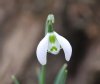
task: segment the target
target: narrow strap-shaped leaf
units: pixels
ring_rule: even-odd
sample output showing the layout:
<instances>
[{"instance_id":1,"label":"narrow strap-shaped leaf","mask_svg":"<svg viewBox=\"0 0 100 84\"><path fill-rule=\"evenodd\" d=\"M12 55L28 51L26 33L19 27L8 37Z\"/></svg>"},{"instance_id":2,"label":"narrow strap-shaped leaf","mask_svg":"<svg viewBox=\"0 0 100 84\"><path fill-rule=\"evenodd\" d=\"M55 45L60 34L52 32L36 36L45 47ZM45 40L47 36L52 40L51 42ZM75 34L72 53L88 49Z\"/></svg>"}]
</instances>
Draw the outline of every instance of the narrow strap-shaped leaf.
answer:
<instances>
[{"instance_id":1,"label":"narrow strap-shaped leaf","mask_svg":"<svg viewBox=\"0 0 100 84\"><path fill-rule=\"evenodd\" d=\"M54 83L55 84L65 84L66 80L67 74L68 71L66 70L67 64L64 64L62 68L60 70L58 74Z\"/></svg>"},{"instance_id":2,"label":"narrow strap-shaped leaf","mask_svg":"<svg viewBox=\"0 0 100 84\"><path fill-rule=\"evenodd\" d=\"M20 84L16 77L13 75L12 74L12 79L14 83L15 84Z\"/></svg>"}]
</instances>

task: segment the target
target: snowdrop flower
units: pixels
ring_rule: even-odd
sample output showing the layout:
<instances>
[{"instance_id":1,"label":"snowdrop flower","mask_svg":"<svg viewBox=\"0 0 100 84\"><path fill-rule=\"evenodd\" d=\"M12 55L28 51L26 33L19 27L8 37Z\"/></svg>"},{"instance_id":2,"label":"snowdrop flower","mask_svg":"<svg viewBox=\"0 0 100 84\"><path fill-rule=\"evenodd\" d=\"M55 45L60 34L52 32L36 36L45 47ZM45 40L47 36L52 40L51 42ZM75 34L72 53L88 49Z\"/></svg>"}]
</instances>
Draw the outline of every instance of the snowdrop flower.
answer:
<instances>
[{"instance_id":1,"label":"snowdrop flower","mask_svg":"<svg viewBox=\"0 0 100 84\"><path fill-rule=\"evenodd\" d=\"M65 40L65 38L54 31L53 30L52 24L54 23L54 19L52 22L52 19L53 15L49 15L47 19L48 23L48 31L45 36L40 42L38 45L36 52L38 60L40 63L40 64L45 65L47 62L47 52L55 55L59 53L62 48L63 50L65 55L65 59L68 61L69 61L72 53L72 48L70 44L66 38Z\"/></svg>"}]
</instances>

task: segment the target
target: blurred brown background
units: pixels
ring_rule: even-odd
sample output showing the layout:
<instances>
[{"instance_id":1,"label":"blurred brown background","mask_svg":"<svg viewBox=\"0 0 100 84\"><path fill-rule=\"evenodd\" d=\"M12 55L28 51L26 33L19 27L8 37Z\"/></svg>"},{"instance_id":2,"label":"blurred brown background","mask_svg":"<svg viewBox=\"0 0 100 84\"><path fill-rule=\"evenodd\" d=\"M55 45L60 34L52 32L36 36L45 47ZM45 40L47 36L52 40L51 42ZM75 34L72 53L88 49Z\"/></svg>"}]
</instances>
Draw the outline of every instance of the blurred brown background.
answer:
<instances>
[{"instance_id":1,"label":"blurred brown background","mask_svg":"<svg viewBox=\"0 0 100 84\"><path fill-rule=\"evenodd\" d=\"M100 84L100 0L0 0L0 84L14 84L12 80L11 81L11 76L14 75L17 77L21 84L38 84L38 80L37 73L38 70L41 66L37 60L36 55L36 48L40 40L43 38L44 34L44 30L45 22L46 18L49 13L53 13L55 16L55 31L65 37L69 40L71 44L73 49L73 53L70 61L68 64L68 68L69 72L67 82L66 84ZM48 56L46 84L53 84L53 82L59 70L64 63L67 63L64 58L64 54L62 50L58 56L53 56L49 53Z\"/></svg>"}]
</instances>

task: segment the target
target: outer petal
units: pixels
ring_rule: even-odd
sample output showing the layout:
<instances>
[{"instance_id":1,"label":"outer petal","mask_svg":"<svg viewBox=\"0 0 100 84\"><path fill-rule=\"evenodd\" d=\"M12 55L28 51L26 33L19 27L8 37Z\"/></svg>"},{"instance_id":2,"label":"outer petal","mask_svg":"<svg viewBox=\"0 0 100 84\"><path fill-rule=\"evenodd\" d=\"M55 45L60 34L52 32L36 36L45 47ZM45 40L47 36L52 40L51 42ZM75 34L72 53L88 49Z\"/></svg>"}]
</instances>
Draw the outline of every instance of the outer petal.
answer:
<instances>
[{"instance_id":1,"label":"outer petal","mask_svg":"<svg viewBox=\"0 0 100 84\"><path fill-rule=\"evenodd\" d=\"M68 62L70 60L72 52L72 48L69 42L67 41L69 40L67 40L63 37L55 32L53 33L55 34L57 39L64 51L65 55L65 58Z\"/></svg>"},{"instance_id":2,"label":"outer petal","mask_svg":"<svg viewBox=\"0 0 100 84\"><path fill-rule=\"evenodd\" d=\"M39 64L45 65L47 61L47 55L48 43L48 33L40 42L38 46L37 47L36 53L37 55L38 61L41 63Z\"/></svg>"}]
</instances>

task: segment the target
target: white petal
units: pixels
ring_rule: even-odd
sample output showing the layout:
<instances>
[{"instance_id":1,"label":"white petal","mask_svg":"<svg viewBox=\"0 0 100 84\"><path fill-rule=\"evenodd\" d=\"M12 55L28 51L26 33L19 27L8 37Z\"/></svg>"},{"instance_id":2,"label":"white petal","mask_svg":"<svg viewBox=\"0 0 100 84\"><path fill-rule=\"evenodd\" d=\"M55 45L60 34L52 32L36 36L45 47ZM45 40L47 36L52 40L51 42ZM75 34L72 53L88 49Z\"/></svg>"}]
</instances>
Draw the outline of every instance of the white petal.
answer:
<instances>
[{"instance_id":1,"label":"white petal","mask_svg":"<svg viewBox=\"0 0 100 84\"><path fill-rule=\"evenodd\" d=\"M69 42L67 41L69 40L67 40L63 37L55 32L53 33L55 34L57 39L64 51L65 55L65 58L68 62L70 60L72 52L72 48Z\"/></svg>"},{"instance_id":2,"label":"white petal","mask_svg":"<svg viewBox=\"0 0 100 84\"><path fill-rule=\"evenodd\" d=\"M37 53L38 62L39 60L40 64L45 65L47 61L47 55L48 43L48 33L40 42L37 48L36 55Z\"/></svg>"}]
</instances>

